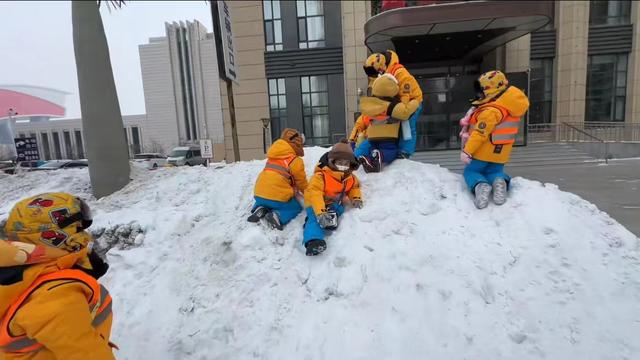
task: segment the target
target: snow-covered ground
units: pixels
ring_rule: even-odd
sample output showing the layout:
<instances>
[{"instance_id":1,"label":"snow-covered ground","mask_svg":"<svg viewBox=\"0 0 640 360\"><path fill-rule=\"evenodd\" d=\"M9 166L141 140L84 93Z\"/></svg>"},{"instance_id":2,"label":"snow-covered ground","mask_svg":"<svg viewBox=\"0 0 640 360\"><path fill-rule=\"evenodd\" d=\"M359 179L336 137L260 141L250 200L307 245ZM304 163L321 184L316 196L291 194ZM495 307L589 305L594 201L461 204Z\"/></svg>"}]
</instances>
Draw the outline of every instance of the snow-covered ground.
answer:
<instances>
[{"instance_id":1,"label":"snow-covered ground","mask_svg":"<svg viewBox=\"0 0 640 360\"><path fill-rule=\"evenodd\" d=\"M593 205L552 185L516 178L507 205L477 211L459 176L439 167L402 160L395 163L380 174L359 173L366 202L362 210L349 209L341 220L340 228L328 238L328 252L314 258L305 257L300 244L304 217L299 215L282 233L245 222L250 209L254 181L264 162L256 161L209 168L172 168L135 174L135 180L120 192L98 201L91 199L96 228L112 229L132 224L146 234L134 232L126 246L115 247L107 253L111 268L104 281L113 295L115 318L113 339L120 347L118 359L585 359L640 359L640 266L639 239ZM90 197L87 170L70 170L51 173L39 172L0 178L0 219L5 218L13 203L22 197L46 191L63 190ZM324 149L310 148L305 159L309 174Z\"/></svg>"}]
</instances>

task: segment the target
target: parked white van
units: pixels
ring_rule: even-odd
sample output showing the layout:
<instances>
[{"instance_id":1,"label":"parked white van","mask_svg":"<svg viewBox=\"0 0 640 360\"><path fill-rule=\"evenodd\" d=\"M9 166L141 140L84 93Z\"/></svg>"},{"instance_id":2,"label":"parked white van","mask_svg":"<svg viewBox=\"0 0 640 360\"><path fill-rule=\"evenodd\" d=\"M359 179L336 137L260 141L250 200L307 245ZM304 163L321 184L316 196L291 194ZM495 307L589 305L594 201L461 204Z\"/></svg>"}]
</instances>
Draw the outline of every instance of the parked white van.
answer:
<instances>
[{"instance_id":1,"label":"parked white van","mask_svg":"<svg viewBox=\"0 0 640 360\"><path fill-rule=\"evenodd\" d=\"M201 155L201 151L199 146L186 146L182 147L176 147L172 150L167 159L167 164L175 166L184 166L205 165L206 161Z\"/></svg>"}]
</instances>

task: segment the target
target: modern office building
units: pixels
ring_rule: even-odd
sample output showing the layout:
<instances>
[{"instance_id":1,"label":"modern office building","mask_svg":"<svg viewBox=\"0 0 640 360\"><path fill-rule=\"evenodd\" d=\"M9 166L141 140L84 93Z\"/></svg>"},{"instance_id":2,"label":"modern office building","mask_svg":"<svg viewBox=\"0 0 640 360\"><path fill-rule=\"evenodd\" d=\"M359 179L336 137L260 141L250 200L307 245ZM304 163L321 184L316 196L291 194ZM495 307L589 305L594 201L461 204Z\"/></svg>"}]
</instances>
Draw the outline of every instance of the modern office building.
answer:
<instances>
[{"instance_id":1,"label":"modern office building","mask_svg":"<svg viewBox=\"0 0 640 360\"><path fill-rule=\"evenodd\" d=\"M241 159L261 158L263 154L261 118L269 118L271 137L276 138L283 127L295 127L305 132L310 144L331 144L351 130L357 108L358 89L366 89L367 83L361 64L369 53L391 49L399 53L402 63L417 77L425 95L424 111L419 123L418 149L430 150L458 148L458 120L468 107L468 99L473 97L472 81L483 71L496 68L505 71L515 85L526 89L532 100L526 124L566 124L580 126L599 123L640 123L640 51L639 39L640 5L635 1L371 1L266 1L230 1L238 59L240 84L234 88ZM224 99L227 158L232 158L227 106ZM523 123L520 143L524 143L526 128ZM629 140L638 135L629 133Z\"/></svg>"},{"instance_id":2,"label":"modern office building","mask_svg":"<svg viewBox=\"0 0 640 360\"><path fill-rule=\"evenodd\" d=\"M211 139L217 148L223 147L224 136L222 119L218 70L213 36L198 21L165 23L166 37L150 38L148 44L139 45L140 61L147 114L123 116L124 130L131 156L137 153L146 152L167 154L177 145L198 144L198 139ZM44 160L68 158L85 158L81 119L51 120L64 115L64 93L56 90L24 86L0 86L0 105L14 105L20 113L13 127L15 135L19 137L35 136L38 140L41 156ZM225 153L221 150L213 155L220 161ZM13 95L21 90L19 98Z\"/></svg>"}]
</instances>

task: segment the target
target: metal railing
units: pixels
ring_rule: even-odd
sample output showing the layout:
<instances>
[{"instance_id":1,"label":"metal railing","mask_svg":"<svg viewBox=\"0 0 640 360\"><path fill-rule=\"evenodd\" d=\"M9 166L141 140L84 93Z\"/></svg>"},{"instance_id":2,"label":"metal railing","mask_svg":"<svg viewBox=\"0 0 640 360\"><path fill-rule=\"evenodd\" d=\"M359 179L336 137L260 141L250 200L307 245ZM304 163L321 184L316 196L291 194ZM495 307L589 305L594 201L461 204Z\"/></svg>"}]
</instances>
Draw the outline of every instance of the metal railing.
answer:
<instances>
[{"instance_id":1,"label":"metal railing","mask_svg":"<svg viewBox=\"0 0 640 360\"><path fill-rule=\"evenodd\" d=\"M577 123L565 122L559 123L537 124L529 124L527 128L527 143L546 142L591 142L595 141L614 142L635 142L640 141L640 123L597 122L583 122Z\"/></svg>"},{"instance_id":2,"label":"metal railing","mask_svg":"<svg viewBox=\"0 0 640 360\"><path fill-rule=\"evenodd\" d=\"M539 124L529 124L527 127L527 143L534 143L557 142L596 142L601 144L602 152L602 157L608 164L608 160L611 156L609 149L609 144L613 142L640 142L640 123L595 122L588 122L574 123L563 122L559 123Z\"/></svg>"}]
</instances>

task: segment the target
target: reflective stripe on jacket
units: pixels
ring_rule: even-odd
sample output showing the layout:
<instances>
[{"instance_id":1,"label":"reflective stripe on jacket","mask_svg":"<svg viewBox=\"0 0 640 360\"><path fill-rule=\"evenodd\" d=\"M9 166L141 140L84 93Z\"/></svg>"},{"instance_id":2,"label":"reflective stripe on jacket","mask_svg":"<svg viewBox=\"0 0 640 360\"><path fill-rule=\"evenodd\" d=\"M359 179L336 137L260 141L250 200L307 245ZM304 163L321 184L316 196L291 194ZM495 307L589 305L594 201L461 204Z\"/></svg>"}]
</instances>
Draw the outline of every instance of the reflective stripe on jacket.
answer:
<instances>
[{"instance_id":1,"label":"reflective stripe on jacket","mask_svg":"<svg viewBox=\"0 0 640 360\"><path fill-rule=\"evenodd\" d=\"M472 130L475 129L478 120L478 115L484 110L489 107L497 108L502 114L502 119L498 125L497 124L491 134L491 142L496 145L503 145L514 144L519 130L520 122L520 117L515 117L511 115L507 109L499 105L492 103L480 106L472 115L469 122Z\"/></svg>"},{"instance_id":2,"label":"reflective stripe on jacket","mask_svg":"<svg viewBox=\"0 0 640 360\"><path fill-rule=\"evenodd\" d=\"M0 322L0 351L7 353L24 353L35 352L41 349L43 345L25 335L17 336L11 335L9 326L12 320L23 304L28 300L29 296L45 284L53 281L68 280L82 283L91 289L91 295L87 299L89 310L92 316L92 325L95 329L102 324L112 313L112 300L107 289L103 286L94 278L79 270L65 269L44 275L37 278L30 287L25 290L8 309Z\"/></svg>"}]
</instances>

